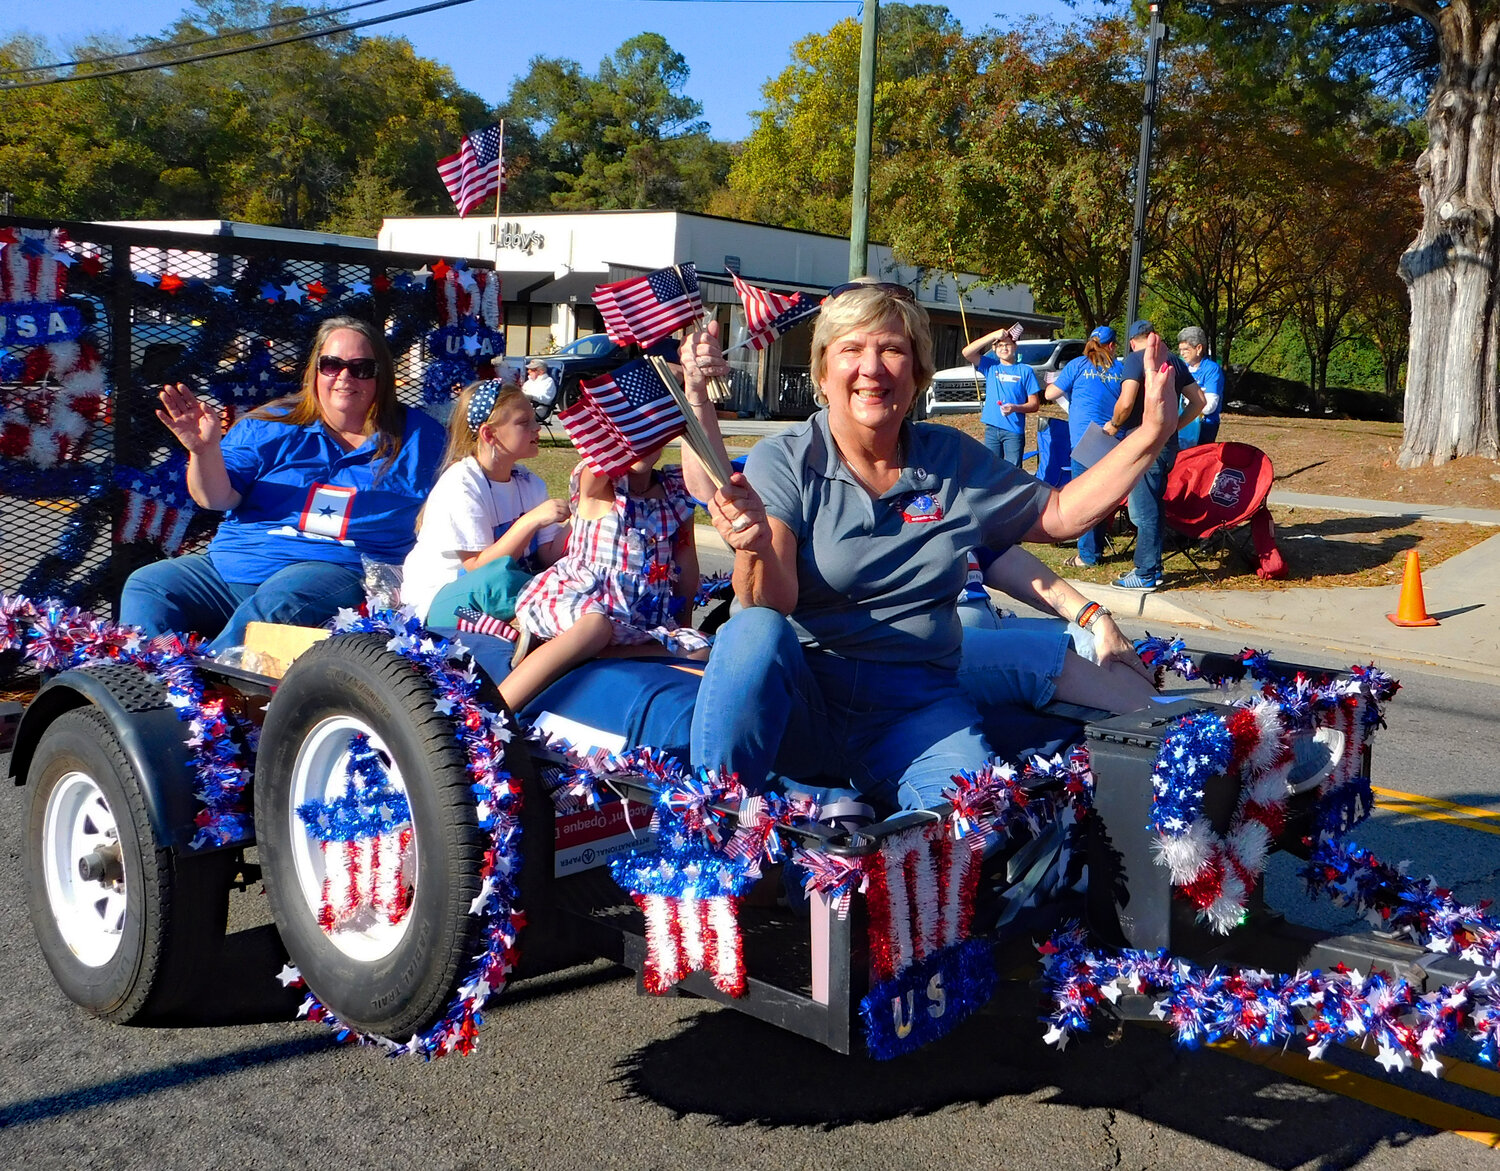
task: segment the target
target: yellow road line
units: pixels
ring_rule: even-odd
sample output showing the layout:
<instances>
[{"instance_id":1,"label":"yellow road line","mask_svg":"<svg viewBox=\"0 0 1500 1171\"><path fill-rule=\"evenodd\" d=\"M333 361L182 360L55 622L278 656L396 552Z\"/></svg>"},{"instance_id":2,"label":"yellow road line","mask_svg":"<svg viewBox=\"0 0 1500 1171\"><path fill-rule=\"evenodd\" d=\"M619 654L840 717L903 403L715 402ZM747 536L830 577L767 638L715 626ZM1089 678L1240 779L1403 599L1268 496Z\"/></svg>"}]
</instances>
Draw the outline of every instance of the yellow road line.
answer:
<instances>
[{"instance_id":1,"label":"yellow road line","mask_svg":"<svg viewBox=\"0 0 1500 1171\"><path fill-rule=\"evenodd\" d=\"M1372 792L1382 798L1389 798L1397 801L1423 804L1476 818L1500 820L1500 812L1483 808L1454 803L1442 799L1419 794L1414 794L1372 786Z\"/></svg>"},{"instance_id":2,"label":"yellow road line","mask_svg":"<svg viewBox=\"0 0 1500 1171\"><path fill-rule=\"evenodd\" d=\"M1500 1148L1500 1120L1426 1097L1418 1093L1324 1062L1315 1062L1299 1054L1253 1047L1243 1042L1212 1042L1208 1047L1308 1084L1373 1106L1437 1129L1450 1132L1493 1148Z\"/></svg>"},{"instance_id":3,"label":"yellow road line","mask_svg":"<svg viewBox=\"0 0 1500 1171\"><path fill-rule=\"evenodd\" d=\"M1377 801L1377 807L1389 811L1402 813L1414 817L1453 825L1469 830L1500 836L1500 824L1491 824L1465 814L1456 814L1421 803L1407 803L1396 800L1382 799Z\"/></svg>"}]
</instances>

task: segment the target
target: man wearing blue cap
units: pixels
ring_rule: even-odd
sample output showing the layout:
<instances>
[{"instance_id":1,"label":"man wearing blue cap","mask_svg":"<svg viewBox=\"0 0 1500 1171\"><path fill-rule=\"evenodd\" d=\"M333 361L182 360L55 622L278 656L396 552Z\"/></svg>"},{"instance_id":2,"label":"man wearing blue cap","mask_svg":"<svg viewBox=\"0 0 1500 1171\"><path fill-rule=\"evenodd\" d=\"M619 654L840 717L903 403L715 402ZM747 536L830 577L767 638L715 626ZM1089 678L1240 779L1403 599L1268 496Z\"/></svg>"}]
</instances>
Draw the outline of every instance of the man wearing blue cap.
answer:
<instances>
[{"instance_id":1,"label":"man wearing blue cap","mask_svg":"<svg viewBox=\"0 0 1500 1171\"><path fill-rule=\"evenodd\" d=\"M1147 591L1158 589L1162 581L1162 501L1168 477L1180 448L1177 434L1170 436L1160 453L1128 496L1129 517L1137 530L1133 571L1112 583L1119 588ZM1144 350L1155 329L1151 322L1143 319L1132 323L1128 332L1130 352L1122 362L1120 391L1111 420L1103 429L1111 435L1123 435L1141 424L1143 407L1141 392L1144 382ZM1203 410L1206 398L1187 367L1178 356L1167 354L1167 361L1173 366L1176 386L1182 402L1177 431L1193 422Z\"/></svg>"}]
</instances>

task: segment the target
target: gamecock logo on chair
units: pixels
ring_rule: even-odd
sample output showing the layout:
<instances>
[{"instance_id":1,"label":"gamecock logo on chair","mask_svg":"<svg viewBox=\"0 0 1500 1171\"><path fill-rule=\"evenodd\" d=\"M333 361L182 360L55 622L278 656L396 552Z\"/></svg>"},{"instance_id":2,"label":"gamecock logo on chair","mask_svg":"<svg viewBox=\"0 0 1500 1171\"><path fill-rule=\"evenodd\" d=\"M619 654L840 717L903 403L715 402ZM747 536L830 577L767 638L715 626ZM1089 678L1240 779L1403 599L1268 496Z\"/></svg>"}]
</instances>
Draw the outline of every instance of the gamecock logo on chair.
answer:
<instances>
[{"instance_id":1,"label":"gamecock logo on chair","mask_svg":"<svg viewBox=\"0 0 1500 1171\"><path fill-rule=\"evenodd\" d=\"M1224 468L1216 475L1209 494L1210 498L1214 503L1226 508L1234 508L1240 503L1246 480L1244 473L1238 469Z\"/></svg>"}]
</instances>

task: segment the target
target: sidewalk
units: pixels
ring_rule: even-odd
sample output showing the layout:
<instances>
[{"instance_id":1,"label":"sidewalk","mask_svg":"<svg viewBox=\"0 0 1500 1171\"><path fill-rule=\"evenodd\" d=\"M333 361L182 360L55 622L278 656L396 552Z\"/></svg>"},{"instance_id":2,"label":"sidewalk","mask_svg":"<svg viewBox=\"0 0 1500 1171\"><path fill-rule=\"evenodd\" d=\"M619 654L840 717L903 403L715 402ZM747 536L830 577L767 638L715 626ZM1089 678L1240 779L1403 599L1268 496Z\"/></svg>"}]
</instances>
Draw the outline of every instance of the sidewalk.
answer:
<instances>
[{"instance_id":1,"label":"sidewalk","mask_svg":"<svg viewBox=\"0 0 1500 1171\"><path fill-rule=\"evenodd\" d=\"M1437 627L1399 628L1385 618L1398 604L1400 583L1380 587L1288 588L1257 590L1224 590L1207 587L1141 593L1077 580L1071 582L1084 595L1105 605L1123 620L1164 636L1191 627L1213 630L1281 653L1287 641L1336 653L1352 661L1397 660L1433 666L1476 677L1500 680L1500 538L1500 533L1422 574L1427 611L1441 623ZM1271 501L1295 506L1385 516L1406 516L1500 526L1500 512L1484 510L1272 492ZM700 548L724 550L723 542L710 526L697 526Z\"/></svg>"},{"instance_id":2,"label":"sidewalk","mask_svg":"<svg viewBox=\"0 0 1500 1171\"><path fill-rule=\"evenodd\" d=\"M1500 538L1500 533L1422 573L1427 612L1441 623L1437 627L1400 628L1385 618L1397 608L1400 586L1247 590L1173 589L1143 594L1075 580L1072 585L1126 619L1162 628L1158 634L1180 626L1196 626L1246 637L1247 642L1287 640L1352 656L1351 660L1394 659L1433 666L1480 677L1500 679ZM1298 496L1284 501L1302 506L1379 515L1415 516L1500 526L1500 512L1399 504L1315 496Z\"/></svg>"}]
</instances>

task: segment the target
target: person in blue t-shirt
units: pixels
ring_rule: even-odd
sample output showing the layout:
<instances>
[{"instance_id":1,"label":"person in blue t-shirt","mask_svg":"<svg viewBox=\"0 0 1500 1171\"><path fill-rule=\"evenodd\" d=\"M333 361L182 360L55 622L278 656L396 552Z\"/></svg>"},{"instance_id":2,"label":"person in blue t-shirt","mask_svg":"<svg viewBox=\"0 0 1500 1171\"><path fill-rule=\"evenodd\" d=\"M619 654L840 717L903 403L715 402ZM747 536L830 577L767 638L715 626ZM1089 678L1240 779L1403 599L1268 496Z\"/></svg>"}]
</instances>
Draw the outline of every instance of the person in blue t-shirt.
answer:
<instances>
[{"instance_id":1,"label":"person in blue t-shirt","mask_svg":"<svg viewBox=\"0 0 1500 1171\"><path fill-rule=\"evenodd\" d=\"M1128 495L1128 513L1137 530L1133 571L1111 583L1119 588L1150 591L1162 585L1163 499L1168 477L1179 452L1179 434L1170 434L1154 461ZM1145 349L1156 333L1150 320L1138 320L1129 327L1130 352L1121 364L1121 389L1111 421L1104 428L1107 433L1124 437L1141 424L1143 406L1140 393L1145 383ZM1177 392L1182 402L1178 416L1177 431L1191 424L1203 410L1204 396L1186 366L1177 356L1168 354L1165 361L1173 370Z\"/></svg>"},{"instance_id":2,"label":"person in blue t-shirt","mask_svg":"<svg viewBox=\"0 0 1500 1171\"><path fill-rule=\"evenodd\" d=\"M1177 349L1180 357L1204 394L1205 404L1202 414L1179 431L1179 445L1184 448L1216 442L1220 424L1220 414L1225 386L1223 370L1218 363L1208 356L1208 339L1205 331L1199 326L1188 326L1178 332Z\"/></svg>"},{"instance_id":3,"label":"person in blue t-shirt","mask_svg":"<svg viewBox=\"0 0 1500 1171\"><path fill-rule=\"evenodd\" d=\"M992 331L963 348L962 355L985 379L986 392L981 418L985 428L985 446L997 456L1016 466L1021 464L1026 428L1026 416L1040 410L1041 390L1031 367L1016 362L1017 334L1010 329Z\"/></svg>"},{"instance_id":4,"label":"person in blue t-shirt","mask_svg":"<svg viewBox=\"0 0 1500 1171\"><path fill-rule=\"evenodd\" d=\"M1120 363L1116 355L1116 336L1112 327L1105 325L1093 329L1086 343L1084 354L1068 363L1058 374L1054 386L1060 396L1067 396L1070 446L1076 448L1091 422L1103 427L1111 419L1120 388ZM1077 541L1077 553L1062 563L1065 568L1091 567L1097 564L1109 522L1108 518L1096 527L1083 533ZM1072 474L1075 479L1086 470L1075 458L1072 462Z\"/></svg>"},{"instance_id":5,"label":"person in blue t-shirt","mask_svg":"<svg viewBox=\"0 0 1500 1171\"><path fill-rule=\"evenodd\" d=\"M299 393L253 411L224 434L220 416L182 383L164 387L157 416L188 451L187 488L198 506L227 513L205 554L181 556L142 567L127 579L120 602L119 620L148 634L197 632L209 637L214 651L242 644L250 620L317 626L364 599L361 555L382 563L400 563L414 542L414 520L440 468L445 444L444 428L426 415L397 402L393 361L380 331L360 319L338 316L321 323Z\"/></svg>"}]
</instances>

